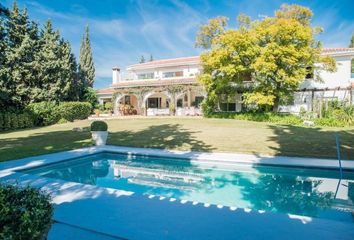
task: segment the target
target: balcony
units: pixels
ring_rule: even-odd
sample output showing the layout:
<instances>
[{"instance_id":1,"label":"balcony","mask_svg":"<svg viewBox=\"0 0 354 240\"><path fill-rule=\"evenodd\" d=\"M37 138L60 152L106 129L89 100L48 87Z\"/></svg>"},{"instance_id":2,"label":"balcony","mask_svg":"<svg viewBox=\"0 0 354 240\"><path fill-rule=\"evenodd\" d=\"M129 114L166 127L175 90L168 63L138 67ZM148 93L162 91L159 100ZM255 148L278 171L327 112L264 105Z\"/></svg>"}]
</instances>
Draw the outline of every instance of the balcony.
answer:
<instances>
[{"instance_id":1,"label":"balcony","mask_svg":"<svg viewBox=\"0 0 354 240\"><path fill-rule=\"evenodd\" d=\"M138 78L137 74L133 73L122 73L122 81L142 81L159 80L175 80L189 78L195 78L197 74L193 73L186 75L188 74L186 74L179 76L166 77L162 76L157 76L142 78Z\"/></svg>"}]
</instances>

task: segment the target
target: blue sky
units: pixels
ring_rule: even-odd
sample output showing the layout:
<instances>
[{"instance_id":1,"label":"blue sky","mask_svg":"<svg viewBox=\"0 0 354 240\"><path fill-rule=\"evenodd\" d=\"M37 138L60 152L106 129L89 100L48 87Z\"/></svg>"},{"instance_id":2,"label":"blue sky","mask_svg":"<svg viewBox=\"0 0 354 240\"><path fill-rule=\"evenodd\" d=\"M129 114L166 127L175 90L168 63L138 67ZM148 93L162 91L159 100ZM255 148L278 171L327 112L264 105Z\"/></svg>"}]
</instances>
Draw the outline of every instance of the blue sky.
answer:
<instances>
[{"instance_id":1,"label":"blue sky","mask_svg":"<svg viewBox=\"0 0 354 240\"><path fill-rule=\"evenodd\" d=\"M96 77L95 88L107 87L111 81L111 68L116 65L124 69L128 65L136 63L142 54L148 59L151 53L155 59L180 57L200 54L200 49L194 48L195 33L200 25L205 23L207 19L221 15L229 17L231 27L235 26L236 16L240 13L245 13L255 19L264 16L271 16L282 3L295 3L310 7L314 13L313 25L323 27L325 32L318 37L323 42L325 47L347 47L351 36L354 31L354 0L324 0L290 1L266 0L195 0L191 1L173 0L64 0L57 1L53 0L37 0L33 1L17 0L21 7L25 6L28 8L30 17L42 24L50 17L55 28L59 29L63 37L70 41L77 59L84 25L89 24L96 71ZM12 0L0 0L6 6L12 6Z\"/></svg>"}]
</instances>

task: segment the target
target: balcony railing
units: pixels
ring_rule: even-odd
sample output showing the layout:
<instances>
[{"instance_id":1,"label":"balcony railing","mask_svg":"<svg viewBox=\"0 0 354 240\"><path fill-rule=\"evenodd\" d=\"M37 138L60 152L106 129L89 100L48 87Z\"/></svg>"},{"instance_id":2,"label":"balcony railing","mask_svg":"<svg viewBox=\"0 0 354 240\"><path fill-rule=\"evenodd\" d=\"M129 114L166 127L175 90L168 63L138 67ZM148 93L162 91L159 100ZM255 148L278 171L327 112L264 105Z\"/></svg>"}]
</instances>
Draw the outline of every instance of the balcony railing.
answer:
<instances>
[{"instance_id":1,"label":"balcony railing","mask_svg":"<svg viewBox=\"0 0 354 240\"><path fill-rule=\"evenodd\" d=\"M196 74L192 74L179 76L171 77L155 76L152 78L138 78L136 74L132 73L122 73L122 81L128 81L137 80L135 81L143 80L141 81L150 80L155 80L172 79L176 79L187 78L196 77Z\"/></svg>"}]
</instances>

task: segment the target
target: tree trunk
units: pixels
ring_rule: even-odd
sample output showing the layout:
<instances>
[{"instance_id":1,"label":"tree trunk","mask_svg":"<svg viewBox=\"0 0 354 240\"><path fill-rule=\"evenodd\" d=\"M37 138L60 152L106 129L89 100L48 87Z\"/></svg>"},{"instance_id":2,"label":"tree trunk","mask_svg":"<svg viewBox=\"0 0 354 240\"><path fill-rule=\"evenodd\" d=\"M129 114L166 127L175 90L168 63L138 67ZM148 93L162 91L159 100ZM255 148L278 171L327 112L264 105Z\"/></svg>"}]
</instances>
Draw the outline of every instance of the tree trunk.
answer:
<instances>
[{"instance_id":1,"label":"tree trunk","mask_svg":"<svg viewBox=\"0 0 354 240\"><path fill-rule=\"evenodd\" d=\"M276 96L274 100L273 111L275 113L279 112L278 111L279 104L279 100L280 100L278 96Z\"/></svg>"}]
</instances>

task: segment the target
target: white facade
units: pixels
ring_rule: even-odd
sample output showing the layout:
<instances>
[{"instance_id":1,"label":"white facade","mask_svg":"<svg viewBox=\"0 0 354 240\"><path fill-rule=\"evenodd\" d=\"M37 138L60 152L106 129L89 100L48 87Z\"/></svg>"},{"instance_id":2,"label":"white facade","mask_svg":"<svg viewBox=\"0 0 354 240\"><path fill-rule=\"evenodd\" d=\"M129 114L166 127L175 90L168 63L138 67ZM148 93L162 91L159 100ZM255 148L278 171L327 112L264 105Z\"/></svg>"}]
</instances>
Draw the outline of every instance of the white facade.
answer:
<instances>
[{"instance_id":1,"label":"white facade","mask_svg":"<svg viewBox=\"0 0 354 240\"><path fill-rule=\"evenodd\" d=\"M99 102L111 101L114 92L122 92L116 99L116 108L121 104L125 104L134 102L136 108L141 109L145 109L145 114L152 115L160 114L165 115L170 114L170 109L171 105L177 106L176 115L187 115L200 115L199 103L206 94L201 87L197 88L197 82L196 77L202 70L198 56L160 60L128 66L124 74L121 73L118 67L112 68L112 84L110 88L106 89L98 90ZM318 100L336 100L354 102L353 96L354 78L354 74L351 68L351 63L354 57L354 48L325 48L322 54L332 56L336 61L337 70L332 73L322 70L314 73L321 80L307 79L301 84L299 90L295 93L293 104L285 106L280 106L280 111L285 112L299 113L301 108L309 111L314 109L315 102ZM228 103L220 103L220 109L226 111L242 111L242 94L236 96L234 100ZM143 96L137 96L140 94L133 94L129 97L124 97L124 92L134 92L133 90L142 87L153 89ZM173 96L166 90L171 85L181 85L185 86L184 90L178 93L175 99L172 100Z\"/></svg>"},{"instance_id":2,"label":"white facade","mask_svg":"<svg viewBox=\"0 0 354 240\"><path fill-rule=\"evenodd\" d=\"M286 112L299 113L301 109L308 111L313 111L320 107L319 105L327 101L336 100L350 102L354 104L353 92L354 88L354 73L352 72L351 65L354 58L354 49L346 48L330 48L328 49L324 49L323 55L327 55L333 57L336 62L336 71L332 73L327 71L321 70L315 73L317 80L307 79L300 85L300 91L296 92L294 96L294 104L280 107L280 111Z\"/></svg>"},{"instance_id":3,"label":"white facade","mask_svg":"<svg viewBox=\"0 0 354 240\"><path fill-rule=\"evenodd\" d=\"M125 75L122 80L123 81L147 80L154 79L166 79L177 78L177 79L182 77L186 78L191 77L195 77L199 73L201 68L200 66L199 57L188 57L186 58L181 58L164 60L148 62L140 64L132 65L127 67Z\"/></svg>"}]
</instances>

